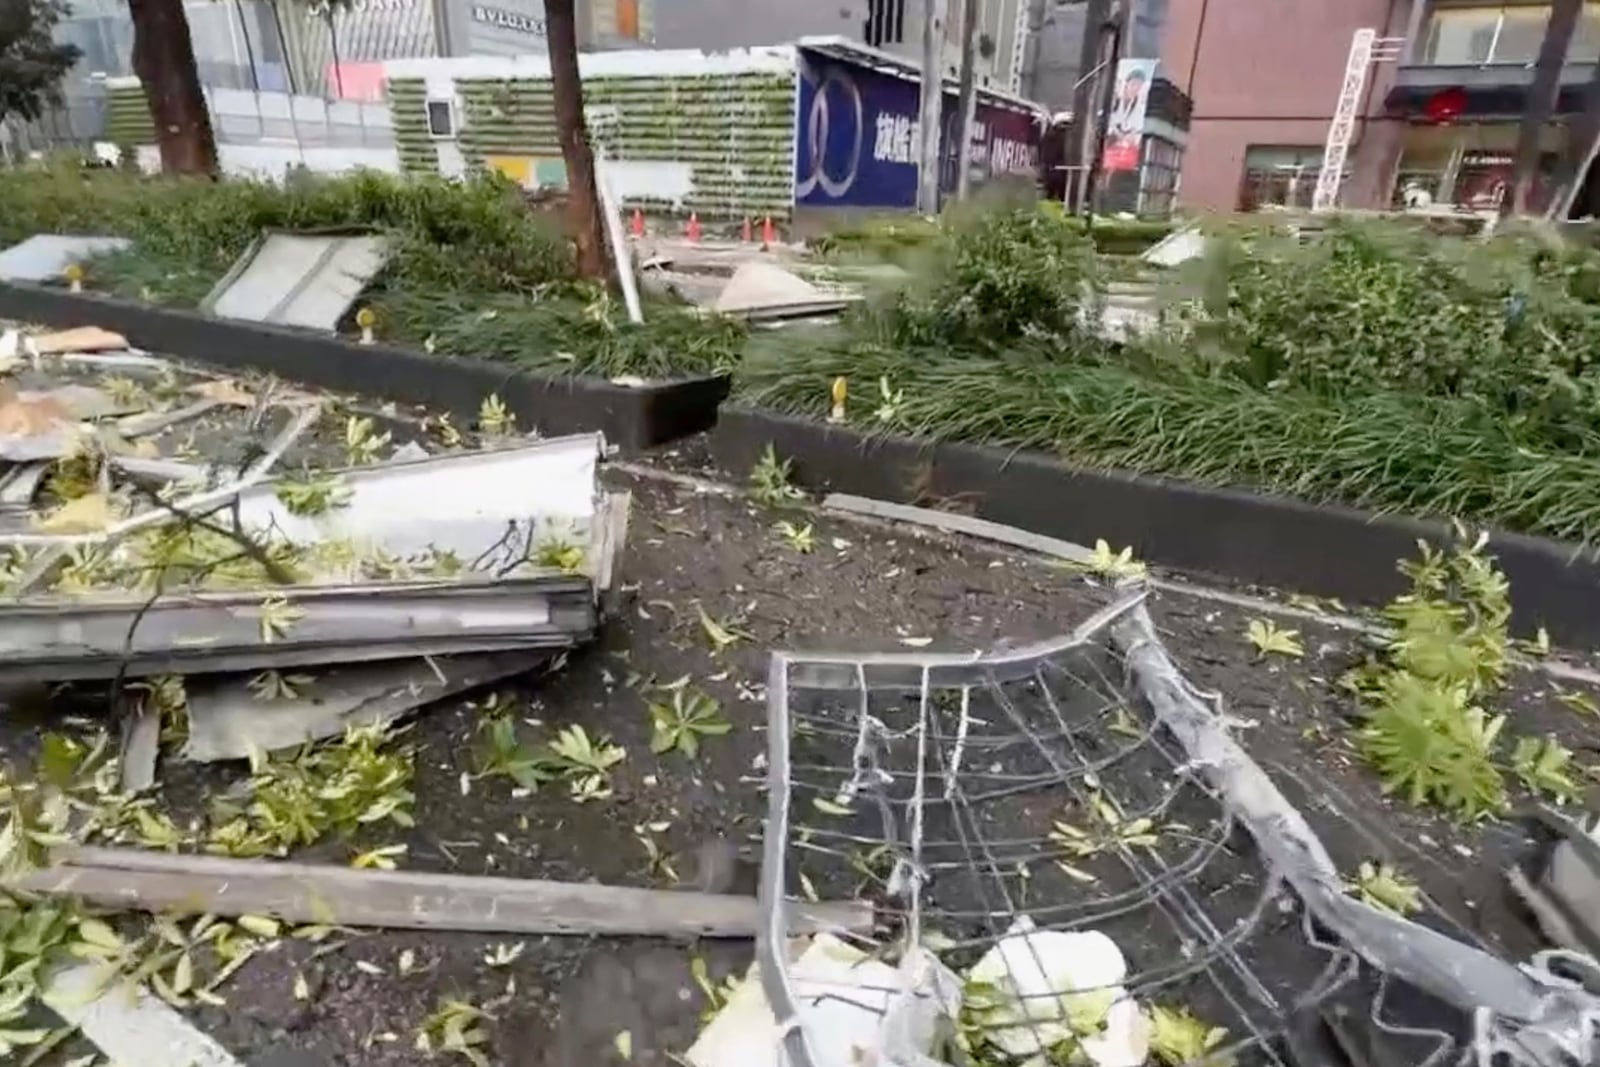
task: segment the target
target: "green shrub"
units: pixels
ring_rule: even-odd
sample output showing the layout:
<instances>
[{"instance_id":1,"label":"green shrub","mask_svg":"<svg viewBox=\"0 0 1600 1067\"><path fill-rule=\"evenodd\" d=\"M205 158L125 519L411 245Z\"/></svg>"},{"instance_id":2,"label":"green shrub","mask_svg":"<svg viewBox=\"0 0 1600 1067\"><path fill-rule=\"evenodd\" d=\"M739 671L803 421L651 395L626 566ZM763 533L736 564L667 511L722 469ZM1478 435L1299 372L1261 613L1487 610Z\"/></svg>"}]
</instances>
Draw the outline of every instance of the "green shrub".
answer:
<instances>
[{"instance_id":1,"label":"green shrub","mask_svg":"<svg viewBox=\"0 0 1600 1067\"><path fill-rule=\"evenodd\" d=\"M571 262L564 240L528 211L516 187L498 175L487 174L456 182L434 177L398 177L367 171L334 178L302 177L282 185L240 180L222 181L144 176L57 165L0 171L0 238L10 243L37 233L101 233L132 238L139 255L118 257L97 265L99 274L121 280L144 262L140 286L167 274L220 277L256 236L266 229L319 230L374 229L387 233L396 244L389 276L407 285L531 292L568 276Z\"/></svg>"},{"instance_id":2,"label":"green shrub","mask_svg":"<svg viewBox=\"0 0 1600 1067\"><path fill-rule=\"evenodd\" d=\"M1600 306L1595 303L1596 257L1517 236L1482 242L1435 237L1404 226L1343 224L1307 245L1269 236L1219 245L1202 270L1207 303L1202 314L1186 319L1196 333L1180 343L1199 350L1205 363L1261 389L1300 388L1334 398L1380 390L1466 400L1527 430L1550 447L1570 447L1599 425L1600 399Z\"/></svg>"},{"instance_id":3,"label":"green shrub","mask_svg":"<svg viewBox=\"0 0 1600 1067\"><path fill-rule=\"evenodd\" d=\"M856 321L863 332L887 343L909 346L962 346L985 350L1029 338L1074 345L1093 343L1079 315L1096 297L1094 258L1090 243L1060 220L1026 207L947 219L941 236L928 246L913 280Z\"/></svg>"},{"instance_id":4,"label":"green shrub","mask_svg":"<svg viewBox=\"0 0 1600 1067\"><path fill-rule=\"evenodd\" d=\"M537 298L519 295L395 290L380 295L375 304L386 336L420 347L425 346L441 356L464 356L509 362L530 369L611 377L630 376L654 379L725 372L735 364L746 332L740 322L719 317L702 317L664 302L648 307L643 325L629 323L624 308L607 294L591 288Z\"/></svg>"}]
</instances>

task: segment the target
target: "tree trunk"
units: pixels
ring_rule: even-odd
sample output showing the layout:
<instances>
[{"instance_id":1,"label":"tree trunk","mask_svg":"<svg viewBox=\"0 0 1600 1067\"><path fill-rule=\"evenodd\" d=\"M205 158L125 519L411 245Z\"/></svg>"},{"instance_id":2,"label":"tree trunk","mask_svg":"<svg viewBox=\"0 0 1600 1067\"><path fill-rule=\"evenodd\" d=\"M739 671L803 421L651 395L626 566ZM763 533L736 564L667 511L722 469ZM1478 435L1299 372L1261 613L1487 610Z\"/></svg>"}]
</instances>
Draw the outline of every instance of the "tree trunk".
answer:
<instances>
[{"instance_id":1,"label":"tree trunk","mask_svg":"<svg viewBox=\"0 0 1600 1067\"><path fill-rule=\"evenodd\" d=\"M1559 96L1560 78L1570 44L1583 8L1583 0L1555 0L1537 58L1533 80L1519 126L1511 189L1501 204L1501 214L1526 214L1533 181L1539 161L1539 141L1542 130L1554 111Z\"/></svg>"},{"instance_id":2,"label":"tree trunk","mask_svg":"<svg viewBox=\"0 0 1600 1067\"><path fill-rule=\"evenodd\" d=\"M940 178L940 138L943 97L943 80L942 65L945 30L946 0L922 0L923 21L920 112L918 124L918 166L917 211L926 216L937 215L939 208Z\"/></svg>"},{"instance_id":3,"label":"tree trunk","mask_svg":"<svg viewBox=\"0 0 1600 1067\"><path fill-rule=\"evenodd\" d=\"M957 178L956 195L958 200L966 200L970 190L970 165L968 157L971 149L972 129L975 107L975 65L979 17L983 0L963 0L962 48L959 76L957 137Z\"/></svg>"},{"instance_id":4,"label":"tree trunk","mask_svg":"<svg viewBox=\"0 0 1600 1067\"><path fill-rule=\"evenodd\" d=\"M218 171L217 149L206 103L199 79L188 24L184 13L183 0L128 0L134 35L131 64L140 81L153 122L163 171L171 173L214 174Z\"/></svg>"},{"instance_id":5,"label":"tree trunk","mask_svg":"<svg viewBox=\"0 0 1600 1067\"><path fill-rule=\"evenodd\" d=\"M580 278L603 280L607 275L605 243L596 184L594 159L585 124L582 86L579 73L574 0L544 0L553 87L554 108L559 140L567 173L569 225L576 249L575 264L577 273Z\"/></svg>"}]
</instances>

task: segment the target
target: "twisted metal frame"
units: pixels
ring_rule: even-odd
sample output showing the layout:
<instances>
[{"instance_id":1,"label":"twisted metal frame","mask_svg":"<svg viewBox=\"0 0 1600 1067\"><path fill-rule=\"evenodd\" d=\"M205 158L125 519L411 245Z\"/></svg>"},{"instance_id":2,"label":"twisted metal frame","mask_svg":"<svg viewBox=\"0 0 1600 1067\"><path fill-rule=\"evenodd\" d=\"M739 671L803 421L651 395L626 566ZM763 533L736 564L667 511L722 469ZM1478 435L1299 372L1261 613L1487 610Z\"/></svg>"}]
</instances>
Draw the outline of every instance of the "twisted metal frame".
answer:
<instances>
[{"instance_id":1,"label":"twisted metal frame","mask_svg":"<svg viewBox=\"0 0 1600 1067\"><path fill-rule=\"evenodd\" d=\"M1226 1045L1207 1053L1277 1067L1296 1067L1281 1039L1306 1009L1359 996L1373 1026L1404 1043L1410 1063L1586 1063L1600 1048L1594 1036L1600 1003L1541 968L1524 968L1352 899L1311 828L1231 738L1214 699L1190 687L1157 640L1140 592L1135 590L1059 639L985 654L910 653L773 654L769 674L769 807L761 890L764 918L757 956L790 1067L822 1067L791 980L781 904L789 895L854 892L876 902L883 937L874 948L888 956L928 949L957 971L969 965L1027 915L1039 930L1097 930L1111 936L1131 962L1124 986L1139 1002L1178 1001L1229 1032ZM1392 1011L1390 993L1399 986L1415 986L1460 1011L1461 1027L1413 1026ZM893 989L840 988L838 994L879 1012L896 998L925 995L902 984ZM1095 846L1073 848L1063 824Z\"/></svg>"}]
</instances>

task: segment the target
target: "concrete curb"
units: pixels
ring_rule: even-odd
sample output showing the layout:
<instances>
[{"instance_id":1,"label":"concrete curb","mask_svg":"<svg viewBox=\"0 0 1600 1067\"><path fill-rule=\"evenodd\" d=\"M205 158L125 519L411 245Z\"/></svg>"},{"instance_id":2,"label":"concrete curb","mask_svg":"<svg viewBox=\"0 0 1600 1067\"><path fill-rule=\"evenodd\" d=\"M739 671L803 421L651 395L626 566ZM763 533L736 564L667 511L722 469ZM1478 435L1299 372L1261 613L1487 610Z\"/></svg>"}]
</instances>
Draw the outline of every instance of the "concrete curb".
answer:
<instances>
[{"instance_id":1,"label":"concrete curb","mask_svg":"<svg viewBox=\"0 0 1600 1067\"><path fill-rule=\"evenodd\" d=\"M598 430L625 452L634 453L711 428L730 384L725 375L627 387L591 377L544 375L478 359L436 356L390 345L360 345L341 338L284 328L218 319L200 314L54 288L0 282L0 317L62 328L96 325L122 333L134 345L165 355L239 371L266 373L337 392L361 393L450 414L464 427L475 420L484 397L497 393L523 426L549 436Z\"/></svg>"},{"instance_id":2,"label":"concrete curb","mask_svg":"<svg viewBox=\"0 0 1600 1067\"><path fill-rule=\"evenodd\" d=\"M853 494L895 503L943 501L983 519L1086 545L1101 537L1117 549L1131 545L1139 558L1162 566L1370 605L1384 603L1407 587L1395 568L1398 560L1415 554L1418 538L1446 544L1452 536L1448 523L1304 502L1290 498L1124 473L1077 470L1049 455L863 433L853 429L724 404L710 440L715 464L741 481L770 443L779 457L792 461L797 482L809 489ZM1515 631L1530 634L1543 625L1555 642L1572 647L1600 646L1600 558L1576 545L1495 530L1490 545L1511 583Z\"/></svg>"}]
</instances>

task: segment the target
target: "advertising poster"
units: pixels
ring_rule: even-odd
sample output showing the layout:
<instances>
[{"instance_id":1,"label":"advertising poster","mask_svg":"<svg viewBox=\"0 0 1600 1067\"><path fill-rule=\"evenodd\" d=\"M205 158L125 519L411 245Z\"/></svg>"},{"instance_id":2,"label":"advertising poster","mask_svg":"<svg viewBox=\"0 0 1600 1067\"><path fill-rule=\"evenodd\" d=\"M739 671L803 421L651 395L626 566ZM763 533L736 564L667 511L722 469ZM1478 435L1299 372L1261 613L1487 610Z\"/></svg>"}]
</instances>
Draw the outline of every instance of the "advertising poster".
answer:
<instances>
[{"instance_id":1,"label":"advertising poster","mask_svg":"<svg viewBox=\"0 0 1600 1067\"><path fill-rule=\"evenodd\" d=\"M1143 131L1151 84L1154 80L1157 61L1153 59L1124 59L1119 61L1100 169L1107 173L1138 170Z\"/></svg>"},{"instance_id":2,"label":"advertising poster","mask_svg":"<svg viewBox=\"0 0 1600 1067\"><path fill-rule=\"evenodd\" d=\"M816 53L802 52L796 150L795 198L798 205L907 208L916 205L919 87L911 81ZM1039 129L1029 114L984 103L980 96L966 159L977 181L1008 173L1032 179L1037 171ZM954 93L945 93L942 120L941 187L948 192L955 188L958 154L955 147L957 100Z\"/></svg>"}]
</instances>

